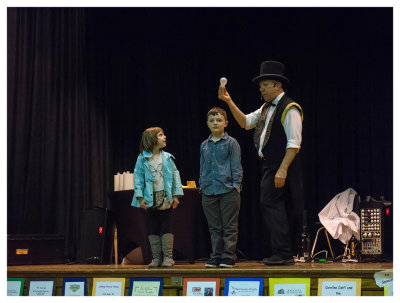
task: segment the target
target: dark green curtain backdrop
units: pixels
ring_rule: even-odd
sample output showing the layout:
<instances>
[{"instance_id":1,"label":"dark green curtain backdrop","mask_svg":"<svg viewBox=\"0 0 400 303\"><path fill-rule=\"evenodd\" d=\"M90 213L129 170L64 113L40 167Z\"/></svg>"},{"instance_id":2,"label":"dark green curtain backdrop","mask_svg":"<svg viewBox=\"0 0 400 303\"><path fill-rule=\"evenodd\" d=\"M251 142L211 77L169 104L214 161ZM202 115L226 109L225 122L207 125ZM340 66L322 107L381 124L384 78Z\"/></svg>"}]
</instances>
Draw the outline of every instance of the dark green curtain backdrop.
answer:
<instances>
[{"instance_id":1,"label":"dark green curtain backdrop","mask_svg":"<svg viewBox=\"0 0 400 303\"><path fill-rule=\"evenodd\" d=\"M111 183L109 155L107 111L102 108L102 101L90 101L88 94L86 40L86 16L85 9L27 8L8 8L8 204L8 233L13 234L27 233L64 234L66 238L66 256L74 256L82 209L97 206L104 206L106 195Z\"/></svg>"},{"instance_id":2,"label":"dark green curtain backdrop","mask_svg":"<svg viewBox=\"0 0 400 303\"><path fill-rule=\"evenodd\" d=\"M141 132L149 126L162 126L167 136L167 150L174 155L183 180L199 180L199 145L208 135L205 119L206 111L215 106L228 107L216 98L219 78L223 76L228 78L227 88L236 103L246 114L262 106L258 90L250 81L258 75L260 63L265 60L277 60L285 63L287 75L293 85L286 92L303 107L304 115L302 154L303 159L306 206L309 211L309 225L313 228L318 212L338 193L352 186L362 197L383 195L390 201L393 195L393 112L393 8L271 8L8 8L8 233L61 233L66 235L66 256L75 257L77 236L80 232L80 217L84 208L109 206L106 193L113 190L113 173L132 170L137 156ZM259 215L259 165L252 141L253 131L241 130L228 110L229 125L226 131L241 144L244 174L238 248L250 258L266 257L265 248L260 240L266 236Z\"/></svg>"}]
</instances>

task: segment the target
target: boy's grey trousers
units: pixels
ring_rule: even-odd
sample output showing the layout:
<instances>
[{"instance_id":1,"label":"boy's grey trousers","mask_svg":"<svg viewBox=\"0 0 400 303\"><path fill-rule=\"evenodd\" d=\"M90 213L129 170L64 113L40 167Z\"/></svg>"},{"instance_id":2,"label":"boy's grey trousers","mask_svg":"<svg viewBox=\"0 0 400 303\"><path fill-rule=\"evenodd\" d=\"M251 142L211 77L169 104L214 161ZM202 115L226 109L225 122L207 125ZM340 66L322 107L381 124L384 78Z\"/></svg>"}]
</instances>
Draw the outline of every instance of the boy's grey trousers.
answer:
<instances>
[{"instance_id":1,"label":"boy's grey trousers","mask_svg":"<svg viewBox=\"0 0 400 303\"><path fill-rule=\"evenodd\" d=\"M209 230L211 236L212 252L210 257L222 259L227 258L234 260L236 260L236 254L235 254L238 238L238 221L240 206L240 193L235 189L227 193L216 195L202 195L202 202L203 210L208 222Z\"/></svg>"}]
</instances>

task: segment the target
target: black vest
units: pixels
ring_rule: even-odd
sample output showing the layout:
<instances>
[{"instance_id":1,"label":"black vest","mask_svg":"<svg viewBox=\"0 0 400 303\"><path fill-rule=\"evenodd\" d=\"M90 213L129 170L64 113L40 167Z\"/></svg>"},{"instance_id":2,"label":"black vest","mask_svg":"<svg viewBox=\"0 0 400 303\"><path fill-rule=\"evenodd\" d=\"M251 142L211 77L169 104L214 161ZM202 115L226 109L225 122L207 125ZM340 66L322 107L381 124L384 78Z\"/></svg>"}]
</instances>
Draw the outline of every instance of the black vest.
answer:
<instances>
[{"instance_id":1,"label":"black vest","mask_svg":"<svg viewBox=\"0 0 400 303\"><path fill-rule=\"evenodd\" d=\"M278 103L276 107L275 111L270 120L268 125L263 145L262 152L266 161L267 161L273 165L280 165L280 164L284 157L286 152L287 139L281 119L286 108L286 112L290 107L295 106L300 110L302 116L302 111L301 107L285 94L284 94ZM265 118L264 120L260 118L256 126L255 135L260 134L265 123ZM255 146L258 152L260 138L259 137L254 136L254 140ZM263 117L268 109L268 107L264 106L260 117Z\"/></svg>"}]
</instances>

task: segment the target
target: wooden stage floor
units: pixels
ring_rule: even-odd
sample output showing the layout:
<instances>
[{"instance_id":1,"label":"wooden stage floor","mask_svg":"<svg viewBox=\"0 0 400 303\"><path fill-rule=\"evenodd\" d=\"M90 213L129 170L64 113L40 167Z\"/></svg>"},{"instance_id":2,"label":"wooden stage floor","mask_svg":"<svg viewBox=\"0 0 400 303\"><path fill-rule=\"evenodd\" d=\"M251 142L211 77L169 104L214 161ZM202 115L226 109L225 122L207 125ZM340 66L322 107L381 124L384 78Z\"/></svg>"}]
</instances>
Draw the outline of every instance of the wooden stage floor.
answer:
<instances>
[{"instance_id":1,"label":"wooden stage floor","mask_svg":"<svg viewBox=\"0 0 400 303\"><path fill-rule=\"evenodd\" d=\"M324 263L296 263L292 266L266 266L260 261L237 262L234 268L204 268L205 262L197 262L193 264L177 261L174 267L170 268L160 268L150 269L145 265L95 265L81 264L67 265L63 264L49 265L28 265L8 266L7 271L8 275L32 274L41 275L60 275L81 274L86 275L90 274L101 275L112 275L117 274L124 275L128 274L159 275L199 275L203 276L226 275L272 275L303 274L321 275L344 274L352 276L390 269L393 269L393 263L344 263L340 262Z\"/></svg>"},{"instance_id":2,"label":"wooden stage floor","mask_svg":"<svg viewBox=\"0 0 400 303\"><path fill-rule=\"evenodd\" d=\"M328 263L297 263L292 266L266 266L260 261L254 261L238 262L234 268L220 268L210 269L204 267L205 263L196 261L193 265L179 260L174 267L150 269L145 265L93 265L83 264L67 265L63 264L55 265L20 265L7 267L7 276L29 279L38 278L55 278L57 282L57 295L61 295L63 278L76 277L87 278L89 288L94 278L120 277L125 278L128 286L129 278L164 277L163 295L172 296L182 296L182 278L221 278L221 289L225 278L255 278L260 277L264 278L264 294L268 296L268 278L311 278L311 295L317 295L319 278L360 278L362 282L362 296L383 295L383 288L377 287L374 277L375 272L393 269L393 263L344 263L340 262Z\"/></svg>"}]
</instances>

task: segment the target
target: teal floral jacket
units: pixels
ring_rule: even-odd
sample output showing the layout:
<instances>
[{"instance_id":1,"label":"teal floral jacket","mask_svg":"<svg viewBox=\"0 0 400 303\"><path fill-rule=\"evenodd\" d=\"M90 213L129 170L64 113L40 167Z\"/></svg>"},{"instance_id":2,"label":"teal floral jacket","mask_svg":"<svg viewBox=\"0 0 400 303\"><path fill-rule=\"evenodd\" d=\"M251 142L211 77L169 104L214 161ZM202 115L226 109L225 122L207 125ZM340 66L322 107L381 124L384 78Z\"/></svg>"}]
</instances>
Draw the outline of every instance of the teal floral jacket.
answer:
<instances>
[{"instance_id":1,"label":"teal floral jacket","mask_svg":"<svg viewBox=\"0 0 400 303\"><path fill-rule=\"evenodd\" d=\"M153 181L155 180L149 168L149 160L153 155L152 153L145 151L138 155L134 171L134 194L131 205L140 208L140 204L137 197L142 197L149 202L148 207L153 207ZM177 196L179 197L183 196L183 191L179 171L178 171L172 158L174 158L170 153L161 151L164 181L164 189L170 203L172 202L172 196Z\"/></svg>"}]
</instances>

